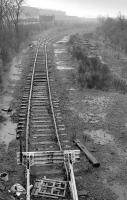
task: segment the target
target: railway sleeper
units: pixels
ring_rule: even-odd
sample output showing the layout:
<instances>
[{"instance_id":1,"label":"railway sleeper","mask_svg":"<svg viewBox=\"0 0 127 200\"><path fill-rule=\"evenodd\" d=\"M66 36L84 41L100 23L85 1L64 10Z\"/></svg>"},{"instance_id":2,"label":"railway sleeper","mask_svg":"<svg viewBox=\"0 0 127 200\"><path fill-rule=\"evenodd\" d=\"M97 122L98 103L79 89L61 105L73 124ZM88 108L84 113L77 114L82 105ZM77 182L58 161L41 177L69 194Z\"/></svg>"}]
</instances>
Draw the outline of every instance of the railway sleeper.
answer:
<instances>
[{"instance_id":1,"label":"railway sleeper","mask_svg":"<svg viewBox=\"0 0 127 200\"><path fill-rule=\"evenodd\" d=\"M40 99L44 100L43 99L48 101L48 99L49 99L47 95L43 94L44 95L40 94L32 94L32 100L33 98L36 99L42 100Z\"/></svg>"},{"instance_id":2,"label":"railway sleeper","mask_svg":"<svg viewBox=\"0 0 127 200\"><path fill-rule=\"evenodd\" d=\"M33 125L34 124L49 124L50 123L51 125L52 121L51 119L49 120L32 120L31 124Z\"/></svg>"},{"instance_id":3,"label":"railway sleeper","mask_svg":"<svg viewBox=\"0 0 127 200\"><path fill-rule=\"evenodd\" d=\"M54 126L50 127L49 126L43 127L45 126L41 127L38 127L34 126L36 127L31 127L32 131L36 132L34 131L38 132L37 131L41 132L40 131L42 132L45 131L49 131L50 132L54 131Z\"/></svg>"},{"instance_id":4,"label":"railway sleeper","mask_svg":"<svg viewBox=\"0 0 127 200\"><path fill-rule=\"evenodd\" d=\"M22 116L18 116L18 121L25 121L26 119L26 117L25 117L21 115Z\"/></svg>"},{"instance_id":5,"label":"railway sleeper","mask_svg":"<svg viewBox=\"0 0 127 200\"><path fill-rule=\"evenodd\" d=\"M47 115L46 115L42 116L44 115L40 116L37 115L33 116L35 115L31 115L31 120L51 120L51 116Z\"/></svg>"},{"instance_id":6,"label":"railway sleeper","mask_svg":"<svg viewBox=\"0 0 127 200\"><path fill-rule=\"evenodd\" d=\"M49 103L46 101L35 101L37 102L32 101L31 103L31 107L32 107L36 108L40 106L40 108L43 107L44 108L45 106L45 109L49 107Z\"/></svg>"},{"instance_id":7,"label":"railway sleeper","mask_svg":"<svg viewBox=\"0 0 127 200\"><path fill-rule=\"evenodd\" d=\"M51 115L50 117L48 113L41 113L43 112L39 113L35 112L36 113L31 113L31 117L38 117L47 118L51 117Z\"/></svg>"},{"instance_id":8,"label":"railway sleeper","mask_svg":"<svg viewBox=\"0 0 127 200\"><path fill-rule=\"evenodd\" d=\"M44 79L45 80L46 79L47 81L47 77L46 74L42 74L38 75L35 74L34 76L34 80L40 80Z\"/></svg>"},{"instance_id":9,"label":"railway sleeper","mask_svg":"<svg viewBox=\"0 0 127 200\"><path fill-rule=\"evenodd\" d=\"M20 109L27 109L28 105L29 104L22 105L21 103Z\"/></svg>"},{"instance_id":10,"label":"railway sleeper","mask_svg":"<svg viewBox=\"0 0 127 200\"><path fill-rule=\"evenodd\" d=\"M46 100L48 101L49 100L48 97L44 96L43 97L41 96L34 96L36 95L32 96L32 100L34 101L35 100L41 100L39 101L43 100L41 101Z\"/></svg>"},{"instance_id":11,"label":"railway sleeper","mask_svg":"<svg viewBox=\"0 0 127 200\"><path fill-rule=\"evenodd\" d=\"M47 86L47 81L40 82L36 81L34 81L33 84L33 86Z\"/></svg>"},{"instance_id":12,"label":"railway sleeper","mask_svg":"<svg viewBox=\"0 0 127 200\"><path fill-rule=\"evenodd\" d=\"M50 124L31 124L31 128L54 128L54 126L51 122Z\"/></svg>"},{"instance_id":13,"label":"railway sleeper","mask_svg":"<svg viewBox=\"0 0 127 200\"><path fill-rule=\"evenodd\" d=\"M35 98L33 99L32 97L31 102L32 103L45 103L47 105L48 104L49 106L49 101L46 100L41 98L42 99ZM26 100L25 99L25 101L26 101Z\"/></svg>"},{"instance_id":14,"label":"railway sleeper","mask_svg":"<svg viewBox=\"0 0 127 200\"><path fill-rule=\"evenodd\" d=\"M23 117L26 118L27 114L28 113L21 113L20 111L19 115L19 119L20 117L23 118Z\"/></svg>"},{"instance_id":15,"label":"railway sleeper","mask_svg":"<svg viewBox=\"0 0 127 200\"><path fill-rule=\"evenodd\" d=\"M47 86L45 85L41 86L43 87L38 86L34 86L33 88L33 92L41 92L39 91L43 92L42 91L47 94L48 94L47 90Z\"/></svg>"},{"instance_id":16,"label":"railway sleeper","mask_svg":"<svg viewBox=\"0 0 127 200\"><path fill-rule=\"evenodd\" d=\"M35 135L35 134L31 135L31 139L32 141L36 141L36 142L39 141L40 142L43 139L43 141L47 141L48 140L50 141L51 140L51 141L54 140L54 141L57 141L57 139L56 136L52 135L52 134L41 134L39 135L39 134L38 135L37 134ZM41 136L40 136L41 135Z\"/></svg>"},{"instance_id":17,"label":"railway sleeper","mask_svg":"<svg viewBox=\"0 0 127 200\"><path fill-rule=\"evenodd\" d=\"M46 94L47 94L47 86L41 86L43 87L38 86L34 86L33 91L34 92L42 92Z\"/></svg>"},{"instance_id":18,"label":"railway sleeper","mask_svg":"<svg viewBox=\"0 0 127 200\"><path fill-rule=\"evenodd\" d=\"M41 78L46 77L46 73L42 72L43 73L37 74L35 72L34 77L35 78ZM30 79L31 79L32 75L32 73L28 75L27 78Z\"/></svg>"},{"instance_id":19,"label":"railway sleeper","mask_svg":"<svg viewBox=\"0 0 127 200\"><path fill-rule=\"evenodd\" d=\"M39 105L41 109L42 107L46 109L48 109L50 105L49 104L47 101L35 101L37 102L32 101L31 103L31 107L35 108L39 108Z\"/></svg>"},{"instance_id":20,"label":"railway sleeper","mask_svg":"<svg viewBox=\"0 0 127 200\"><path fill-rule=\"evenodd\" d=\"M38 112L39 113L47 113L48 114L49 113L47 108L39 107L33 107L35 108L31 107L31 114Z\"/></svg>"},{"instance_id":21,"label":"railway sleeper","mask_svg":"<svg viewBox=\"0 0 127 200\"><path fill-rule=\"evenodd\" d=\"M39 114L38 115L38 116L42 115L40 116L45 115L49 115L48 111L46 110L48 109L43 110L45 109L42 110L38 109L31 109L31 116Z\"/></svg>"},{"instance_id":22,"label":"railway sleeper","mask_svg":"<svg viewBox=\"0 0 127 200\"><path fill-rule=\"evenodd\" d=\"M40 94L36 93L38 94L33 93L32 95L32 99L33 98L45 99L48 100L49 99L47 95L44 95L43 93L41 94ZM43 94L43 95L42 96L42 94Z\"/></svg>"},{"instance_id":23,"label":"railway sleeper","mask_svg":"<svg viewBox=\"0 0 127 200\"><path fill-rule=\"evenodd\" d=\"M36 144L32 145L32 149L36 151L50 151L48 150L53 151L54 151L59 149L58 145L55 143L53 144L46 144L48 145Z\"/></svg>"},{"instance_id":24,"label":"railway sleeper","mask_svg":"<svg viewBox=\"0 0 127 200\"><path fill-rule=\"evenodd\" d=\"M43 92L44 95L48 95L47 88L47 86L43 86L46 88L38 88L34 87L33 89L33 93L37 93L42 94Z\"/></svg>"},{"instance_id":25,"label":"railway sleeper","mask_svg":"<svg viewBox=\"0 0 127 200\"><path fill-rule=\"evenodd\" d=\"M18 126L23 125L25 125L27 123L23 120L19 120L18 125Z\"/></svg>"},{"instance_id":26,"label":"railway sleeper","mask_svg":"<svg viewBox=\"0 0 127 200\"><path fill-rule=\"evenodd\" d=\"M22 106L26 107L25 106L27 107L28 105L28 101L23 101L25 102L21 102L21 106L19 107L24 107Z\"/></svg>"},{"instance_id":27,"label":"railway sleeper","mask_svg":"<svg viewBox=\"0 0 127 200\"><path fill-rule=\"evenodd\" d=\"M49 129L47 130L43 129L39 129L33 130L32 128L31 133L33 135L37 135L50 134L54 134L54 130Z\"/></svg>"},{"instance_id":28,"label":"railway sleeper","mask_svg":"<svg viewBox=\"0 0 127 200\"><path fill-rule=\"evenodd\" d=\"M58 141L56 136L49 134L45 135L38 136L36 135L37 136L33 135L31 137L31 141L40 142L42 139L43 141L43 142L48 140L49 142L52 141L56 142L57 144L57 140ZM63 135L65 136L60 136L60 140L64 143L68 143L67 136L68 135Z\"/></svg>"},{"instance_id":29,"label":"railway sleeper","mask_svg":"<svg viewBox=\"0 0 127 200\"><path fill-rule=\"evenodd\" d=\"M50 132L50 133L45 132L47 133L44 132L43 134L42 132L36 133L36 132L32 134L32 137L37 137L35 138L40 137L48 137L46 136L51 137L53 136L53 133Z\"/></svg>"},{"instance_id":30,"label":"railway sleeper","mask_svg":"<svg viewBox=\"0 0 127 200\"><path fill-rule=\"evenodd\" d=\"M33 88L33 94L36 94L41 95L39 94L44 95L48 95L47 89L43 90L45 89L42 89L38 91L38 90L39 89L35 90L37 88Z\"/></svg>"},{"instance_id":31,"label":"railway sleeper","mask_svg":"<svg viewBox=\"0 0 127 200\"><path fill-rule=\"evenodd\" d=\"M41 77L43 78L39 77L34 77L34 82L46 82L47 84L47 77L45 76Z\"/></svg>"},{"instance_id":32,"label":"railway sleeper","mask_svg":"<svg viewBox=\"0 0 127 200\"><path fill-rule=\"evenodd\" d=\"M53 133L44 133L46 132L42 133L43 132L39 133L35 133L31 136L34 137L45 137L50 136L51 138L52 134ZM67 136L67 134L65 133L61 133L60 136Z\"/></svg>"}]
</instances>

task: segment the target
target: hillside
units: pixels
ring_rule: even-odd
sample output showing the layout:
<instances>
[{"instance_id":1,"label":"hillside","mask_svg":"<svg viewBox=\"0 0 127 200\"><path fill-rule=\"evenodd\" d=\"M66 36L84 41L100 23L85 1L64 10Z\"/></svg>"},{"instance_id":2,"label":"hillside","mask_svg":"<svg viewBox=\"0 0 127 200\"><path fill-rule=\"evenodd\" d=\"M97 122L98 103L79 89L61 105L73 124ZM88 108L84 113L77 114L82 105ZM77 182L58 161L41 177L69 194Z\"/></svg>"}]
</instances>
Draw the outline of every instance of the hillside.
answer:
<instances>
[{"instance_id":1,"label":"hillside","mask_svg":"<svg viewBox=\"0 0 127 200\"><path fill-rule=\"evenodd\" d=\"M24 6L23 5L22 10L21 18L38 18L40 14L41 15L54 15L56 20L64 21L73 22L79 23L88 22L96 22L96 19L90 18L80 18L76 16L71 16L65 15L67 14L63 11L55 10L43 9L32 7Z\"/></svg>"},{"instance_id":2,"label":"hillside","mask_svg":"<svg viewBox=\"0 0 127 200\"><path fill-rule=\"evenodd\" d=\"M61 11L54 10L44 9L37 8L24 6L22 8L22 15L21 16L25 18L32 17L36 17L36 18L40 15L51 15L60 16L58 17L63 16L67 15L66 14L65 12Z\"/></svg>"}]
</instances>

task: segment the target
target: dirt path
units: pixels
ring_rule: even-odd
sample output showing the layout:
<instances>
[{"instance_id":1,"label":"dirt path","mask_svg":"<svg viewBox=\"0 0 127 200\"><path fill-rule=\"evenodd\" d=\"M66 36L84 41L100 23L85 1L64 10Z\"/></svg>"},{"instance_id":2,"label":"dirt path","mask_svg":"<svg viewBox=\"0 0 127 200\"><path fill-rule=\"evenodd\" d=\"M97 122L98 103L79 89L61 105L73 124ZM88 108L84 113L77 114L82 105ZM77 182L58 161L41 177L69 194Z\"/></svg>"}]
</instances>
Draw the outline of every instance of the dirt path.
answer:
<instances>
[{"instance_id":1,"label":"dirt path","mask_svg":"<svg viewBox=\"0 0 127 200\"><path fill-rule=\"evenodd\" d=\"M21 73L23 69L23 60L28 49L23 49L18 55L14 57L12 61L9 65L10 69L4 76L3 83L3 91L0 97L0 115L5 119L4 123L1 123L0 126L0 139L2 143L4 142L8 148L9 143L13 140L15 139L16 133L16 128L17 124L12 122L11 117L11 115L15 112L14 108L12 111L11 104L13 103L14 97L13 95L15 90L16 85L20 79L21 77ZM11 109L10 112L8 112L6 111L10 108Z\"/></svg>"}]
</instances>

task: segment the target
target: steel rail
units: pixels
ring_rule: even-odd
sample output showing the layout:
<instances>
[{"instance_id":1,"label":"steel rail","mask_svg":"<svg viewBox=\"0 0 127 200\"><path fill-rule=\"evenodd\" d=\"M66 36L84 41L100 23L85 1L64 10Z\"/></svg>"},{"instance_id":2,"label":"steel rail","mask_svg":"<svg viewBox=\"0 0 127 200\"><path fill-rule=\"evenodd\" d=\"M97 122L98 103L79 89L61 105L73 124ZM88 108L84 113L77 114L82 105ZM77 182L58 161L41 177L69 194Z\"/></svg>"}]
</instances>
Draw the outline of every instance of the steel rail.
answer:
<instances>
[{"instance_id":1,"label":"steel rail","mask_svg":"<svg viewBox=\"0 0 127 200\"><path fill-rule=\"evenodd\" d=\"M48 59L47 52L47 48L46 44L44 45L45 49L45 61L46 73L47 79L48 89L50 104L52 113L54 126L55 127L55 131L57 139L58 144L60 149L60 151L62 151L62 147L60 141L58 131L56 120L55 114L54 111L53 103L52 98L51 91L49 78L48 65Z\"/></svg>"},{"instance_id":2,"label":"steel rail","mask_svg":"<svg viewBox=\"0 0 127 200\"><path fill-rule=\"evenodd\" d=\"M57 141L61 152L63 150L61 144L59 137L58 129L57 126L56 119L54 111L53 103L52 98L51 91L49 78L48 63L47 49L47 45L45 43L45 49L46 63L46 71L48 86L49 96L50 100L50 104L52 112L55 129L55 134L56 132ZM64 161L65 172L66 170L67 180L69 178L67 166L67 165Z\"/></svg>"},{"instance_id":3,"label":"steel rail","mask_svg":"<svg viewBox=\"0 0 127 200\"><path fill-rule=\"evenodd\" d=\"M62 151L62 149L61 142L60 142L58 130L56 120L56 115L55 117L53 102L51 92L50 82L49 78L48 63L47 47L46 42L47 44L47 41L43 41L43 43L39 40L38 44L37 45L33 68L32 73L30 88L28 103L27 113L26 130L26 155L29 151L29 145L30 127L30 121L31 103L33 87L34 77L36 64L39 50L40 46L44 45L45 57L45 62L46 74L47 80L48 90L50 105L52 113L53 121L56 135L57 139L57 141L60 151ZM27 177L27 194L26 199L29 200L30 200L30 164L28 159L27 165L26 163ZM72 179L71 186L72 191L74 188L75 192L71 191L74 193L72 195L74 200L78 200L76 187L74 179L73 167L72 166L71 173ZM67 177L68 179L68 168L66 163L64 160L64 166L66 171ZM29 156L27 157L29 158Z\"/></svg>"},{"instance_id":4,"label":"steel rail","mask_svg":"<svg viewBox=\"0 0 127 200\"><path fill-rule=\"evenodd\" d=\"M69 181L70 188L73 200L78 200L78 196L77 191L75 180L73 168L73 166L69 161L68 165L69 167L68 169L67 164L64 160L64 165L67 177L67 178ZM45 43L44 47L45 45L45 49L46 63L46 69L47 79L48 85L49 95L51 108L52 112L53 118L55 129L56 134L58 143L60 150L61 152L62 150L62 149L59 137L57 126L56 119L55 119L56 117L55 116L53 104L51 92L49 77L48 66L47 50L47 47Z\"/></svg>"},{"instance_id":5,"label":"steel rail","mask_svg":"<svg viewBox=\"0 0 127 200\"><path fill-rule=\"evenodd\" d=\"M33 85L34 76L36 63L37 58L39 49L40 44L39 46L38 44L36 51L36 53L34 63L32 74L31 82L30 89L29 97L28 102L27 114L26 127L26 152L30 151L29 150L29 133L30 125L29 127L30 120L30 116L31 102L32 95Z\"/></svg>"},{"instance_id":6,"label":"steel rail","mask_svg":"<svg viewBox=\"0 0 127 200\"><path fill-rule=\"evenodd\" d=\"M39 43L37 46L35 57L34 64L32 72L32 75L30 89L28 103L27 113L26 128L26 154L29 150L29 142L30 126L30 116L31 104L32 92L33 88L33 84L35 69L37 58L40 45ZM26 165L27 175L27 200L30 200L30 169L29 160Z\"/></svg>"}]
</instances>

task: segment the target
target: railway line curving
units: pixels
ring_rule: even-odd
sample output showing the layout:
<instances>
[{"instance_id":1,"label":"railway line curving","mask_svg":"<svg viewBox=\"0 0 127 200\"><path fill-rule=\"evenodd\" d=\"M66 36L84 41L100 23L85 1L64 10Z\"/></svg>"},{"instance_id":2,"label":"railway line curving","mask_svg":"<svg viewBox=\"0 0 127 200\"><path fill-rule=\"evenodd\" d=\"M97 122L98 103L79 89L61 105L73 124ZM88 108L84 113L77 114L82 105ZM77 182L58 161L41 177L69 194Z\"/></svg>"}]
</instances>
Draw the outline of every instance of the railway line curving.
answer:
<instances>
[{"instance_id":1,"label":"railway line curving","mask_svg":"<svg viewBox=\"0 0 127 200\"><path fill-rule=\"evenodd\" d=\"M17 160L18 164L26 166L26 193L25 197L27 200L34 199L44 199L48 198L67 199L72 199L77 200L78 198L73 168L73 163L79 160L80 150L71 150L70 142L65 131L65 127L62 120L62 116L60 112L59 103L56 92L51 90L52 77L50 77L48 66L48 62L47 41L41 42L39 40L35 51L33 51L32 61L33 63L30 68L23 94L19 116L19 121L17 129L17 139L19 139L20 145L20 150L17 154ZM25 145L24 147L22 139L25 135Z\"/></svg>"}]
</instances>

